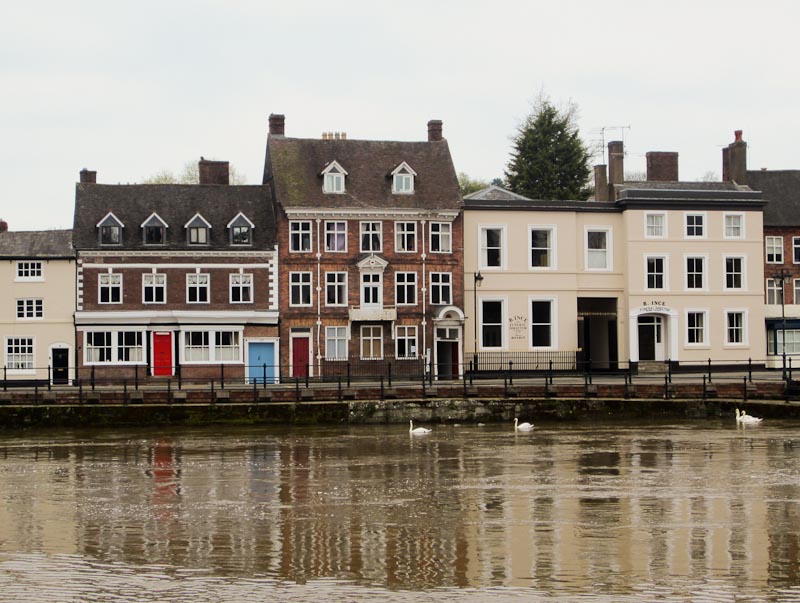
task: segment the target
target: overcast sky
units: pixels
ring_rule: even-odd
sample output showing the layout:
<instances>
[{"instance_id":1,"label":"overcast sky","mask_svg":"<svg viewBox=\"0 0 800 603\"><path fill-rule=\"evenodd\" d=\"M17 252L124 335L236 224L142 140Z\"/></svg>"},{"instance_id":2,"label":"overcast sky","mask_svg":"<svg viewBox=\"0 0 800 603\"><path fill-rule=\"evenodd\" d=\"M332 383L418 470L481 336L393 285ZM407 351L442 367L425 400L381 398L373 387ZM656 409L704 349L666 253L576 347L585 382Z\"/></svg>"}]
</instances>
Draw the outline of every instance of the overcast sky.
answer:
<instances>
[{"instance_id":1,"label":"overcast sky","mask_svg":"<svg viewBox=\"0 0 800 603\"><path fill-rule=\"evenodd\" d=\"M457 171L485 180L502 176L509 156L510 138L541 90L557 105L578 105L580 133L589 146L600 150L601 142L623 138L626 144L626 172L644 172L646 151L679 151L681 180L699 180L710 171L721 176L721 148L733 140L733 130L744 129L750 169L800 169L796 138L800 138L798 57L800 2L740 1L469 1L339 2L203 1L45 1L5 2L0 20L0 135L1 146L0 213L13 230L71 227L76 179L82 167L97 170L100 183L136 182L164 169L180 172L185 163L202 157L229 160L249 183L260 183L269 113L285 113L287 136L318 137L322 131L345 131L351 139L425 140L428 119L442 119ZM606 161L599 152L592 163Z\"/></svg>"}]
</instances>

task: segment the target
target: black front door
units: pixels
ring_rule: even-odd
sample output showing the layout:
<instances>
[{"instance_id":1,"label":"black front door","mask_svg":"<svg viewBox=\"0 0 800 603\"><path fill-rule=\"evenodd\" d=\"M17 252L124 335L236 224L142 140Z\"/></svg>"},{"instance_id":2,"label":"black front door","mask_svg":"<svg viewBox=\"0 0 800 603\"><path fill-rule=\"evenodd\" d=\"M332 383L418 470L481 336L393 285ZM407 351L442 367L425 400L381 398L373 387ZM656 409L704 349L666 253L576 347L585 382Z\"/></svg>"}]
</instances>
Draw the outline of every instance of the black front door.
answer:
<instances>
[{"instance_id":1,"label":"black front door","mask_svg":"<svg viewBox=\"0 0 800 603\"><path fill-rule=\"evenodd\" d=\"M68 364L69 360L69 349L52 349L53 367L52 379L54 384L64 384L68 383L68 372L69 368Z\"/></svg>"}]
</instances>

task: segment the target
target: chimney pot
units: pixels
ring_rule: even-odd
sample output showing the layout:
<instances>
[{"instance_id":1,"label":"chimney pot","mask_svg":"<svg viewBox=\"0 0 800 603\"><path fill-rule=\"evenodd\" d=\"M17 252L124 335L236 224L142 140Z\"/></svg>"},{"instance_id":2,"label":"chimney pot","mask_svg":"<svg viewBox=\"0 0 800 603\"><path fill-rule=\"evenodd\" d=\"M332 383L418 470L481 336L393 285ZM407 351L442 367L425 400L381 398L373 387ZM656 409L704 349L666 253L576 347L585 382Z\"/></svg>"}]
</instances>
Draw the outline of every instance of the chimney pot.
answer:
<instances>
[{"instance_id":1,"label":"chimney pot","mask_svg":"<svg viewBox=\"0 0 800 603\"><path fill-rule=\"evenodd\" d=\"M204 185L229 185L229 162L225 161L218 161L208 160L201 158L199 165L199 184Z\"/></svg>"},{"instance_id":2,"label":"chimney pot","mask_svg":"<svg viewBox=\"0 0 800 603\"><path fill-rule=\"evenodd\" d=\"M0 220L0 233L2 233L8 231L8 224L5 220L1 219Z\"/></svg>"},{"instance_id":3,"label":"chimney pot","mask_svg":"<svg viewBox=\"0 0 800 603\"><path fill-rule=\"evenodd\" d=\"M647 181L676 182L679 180L678 152L647 152L646 157Z\"/></svg>"},{"instance_id":4,"label":"chimney pot","mask_svg":"<svg viewBox=\"0 0 800 603\"><path fill-rule=\"evenodd\" d=\"M735 130L734 132L735 138L735 142L742 142L742 135L743 131L741 130Z\"/></svg>"},{"instance_id":5,"label":"chimney pot","mask_svg":"<svg viewBox=\"0 0 800 603\"><path fill-rule=\"evenodd\" d=\"M88 184L92 184L96 183L96 176L97 172L89 170L85 168L80 171L80 183Z\"/></svg>"},{"instance_id":6,"label":"chimney pot","mask_svg":"<svg viewBox=\"0 0 800 603\"><path fill-rule=\"evenodd\" d=\"M430 120L427 125L428 127L428 142L443 141L442 133L443 127L443 122L440 120Z\"/></svg>"},{"instance_id":7,"label":"chimney pot","mask_svg":"<svg viewBox=\"0 0 800 603\"><path fill-rule=\"evenodd\" d=\"M285 136L285 116L282 114L270 114L269 119L269 131L270 135L277 136Z\"/></svg>"}]
</instances>

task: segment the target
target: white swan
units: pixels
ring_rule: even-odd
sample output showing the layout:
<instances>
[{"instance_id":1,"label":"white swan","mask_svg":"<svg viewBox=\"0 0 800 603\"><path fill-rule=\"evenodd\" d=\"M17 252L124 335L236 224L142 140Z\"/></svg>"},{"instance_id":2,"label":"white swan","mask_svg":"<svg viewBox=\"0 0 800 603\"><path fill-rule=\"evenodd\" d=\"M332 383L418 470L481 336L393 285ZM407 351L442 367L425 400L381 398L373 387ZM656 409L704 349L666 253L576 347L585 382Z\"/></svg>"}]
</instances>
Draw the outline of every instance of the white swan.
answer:
<instances>
[{"instance_id":1,"label":"white swan","mask_svg":"<svg viewBox=\"0 0 800 603\"><path fill-rule=\"evenodd\" d=\"M738 423L747 424L757 424L762 422L763 418L758 418L748 415L744 411L740 411L737 407L736 412L736 419Z\"/></svg>"},{"instance_id":2,"label":"white swan","mask_svg":"<svg viewBox=\"0 0 800 603\"><path fill-rule=\"evenodd\" d=\"M421 427L413 428L413 420L408 421L410 424L409 433L413 435L422 435L430 433L432 429Z\"/></svg>"},{"instance_id":3,"label":"white swan","mask_svg":"<svg viewBox=\"0 0 800 603\"><path fill-rule=\"evenodd\" d=\"M515 431L529 431L533 429L533 424L526 422L518 423L518 418L515 417L514 422L514 427Z\"/></svg>"}]
</instances>

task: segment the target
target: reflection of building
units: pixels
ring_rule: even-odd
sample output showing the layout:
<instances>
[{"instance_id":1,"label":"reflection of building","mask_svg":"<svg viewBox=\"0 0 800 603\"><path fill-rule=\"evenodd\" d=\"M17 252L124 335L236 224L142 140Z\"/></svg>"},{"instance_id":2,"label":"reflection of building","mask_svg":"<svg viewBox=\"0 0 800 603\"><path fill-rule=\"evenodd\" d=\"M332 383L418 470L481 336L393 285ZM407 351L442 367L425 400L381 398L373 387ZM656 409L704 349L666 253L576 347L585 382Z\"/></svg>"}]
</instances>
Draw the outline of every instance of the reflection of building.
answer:
<instances>
[{"instance_id":1,"label":"reflection of building","mask_svg":"<svg viewBox=\"0 0 800 603\"><path fill-rule=\"evenodd\" d=\"M75 255L71 244L72 230L9 232L4 227L0 231L0 294L0 335L3 347L2 364L5 370L0 377L12 380L52 379L53 383L68 383L74 376L75 356L73 317L75 294Z\"/></svg>"},{"instance_id":2,"label":"reflection of building","mask_svg":"<svg viewBox=\"0 0 800 603\"><path fill-rule=\"evenodd\" d=\"M618 363L699 364L710 358L716 362L731 363L764 358L762 294L762 195L731 182L707 183L678 181L677 153L648 153L648 179L644 182L622 182L622 143L609 143L611 183L606 185L605 166L596 166L597 201L532 201L493 186L465 197L465 272L476 276L466 280L467 296L474 296L476 328L466 330L468 337L477 332L477 341L467 342L467 349L480 353L495 352L520 366L521 358L511 353L526 352L537 362L532 368L547 368L550 359L563 369L576 358L596 368L614 368Z\"/></svg>"},{"instance_id":3,"label":"reflection of building","mask_svg":"<svg viewBox=\"0 0 800 603\"><path fill-rule=\"evenodd\" d=\"M96 185L96 172L82 171L76 194L74 244L78 252L77 337L78 365L102 376L216 378L224 371L226 378L274 378L277 360L277 270L273 211L265 187L229 185L228 162L200 160L200 185Z\"/></svg>"},{"instance_id":4,"label":"reflection of building","mask_svg":"<svg viewBox=\"0 0 800 603\"><path fill-rule=\"evenodd\" d=\"M351 140L343 135L327 135L320 139L286 138L283 115L271 115L265 170L265 184L270 184L277 204L280 262L280 296L282 365L289 365L291 377L322 373L351 359L363 362L394 360L396 375L418 366L420 357L430 359L439 378L459 375L462 354L463 310L461 197L447 142L443 139L441 121L428 122L428 141L412 142Z\"/></svg>"}]
</instances>

